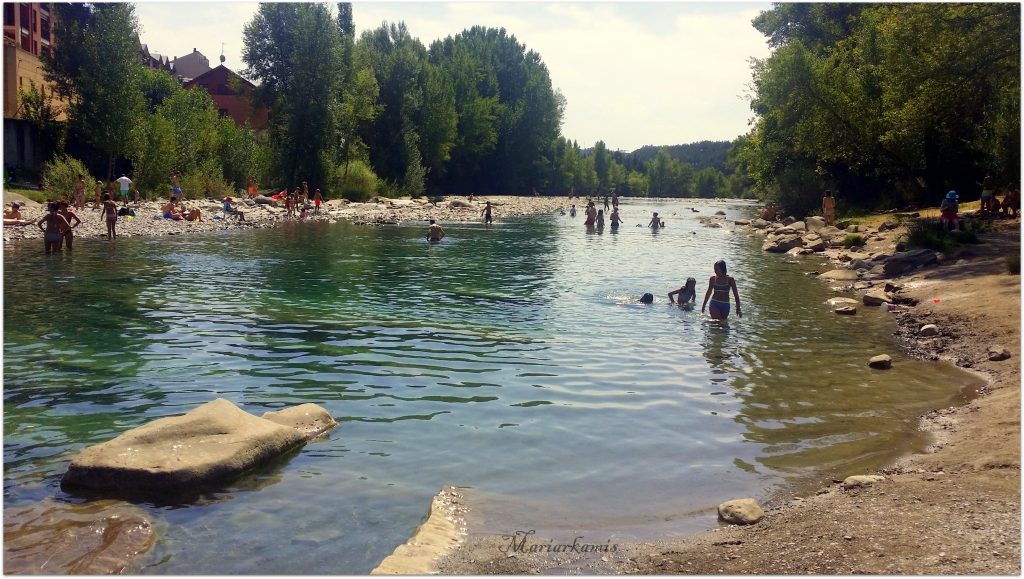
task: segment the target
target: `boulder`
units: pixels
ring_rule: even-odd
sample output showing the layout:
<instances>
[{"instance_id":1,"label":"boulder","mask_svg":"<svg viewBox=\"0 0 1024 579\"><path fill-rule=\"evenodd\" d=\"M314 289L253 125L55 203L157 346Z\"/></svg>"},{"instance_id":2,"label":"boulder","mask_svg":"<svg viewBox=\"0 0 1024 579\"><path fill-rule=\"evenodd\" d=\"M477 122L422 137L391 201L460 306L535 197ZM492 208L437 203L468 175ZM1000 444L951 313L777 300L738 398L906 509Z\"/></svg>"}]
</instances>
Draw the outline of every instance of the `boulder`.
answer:
<instances>
[{"instance_id":1,"label":"boulder","mask_svg":"<svg viewBox=\"0 0 1024 579\"><path fill-rule=\"evenodd\" d=\"M859 252L849 252L840 254L840 261L851 261L858 260L865 261L869 259L870 255L865 253Z\"/></svg>"},{"instance_id":2,"label":"boulder","mask_svg":"<svg viewBox=\"0 0 1024 579\"><path fill-rule=\"evenodd\" d=\"M825 243L818 235L808 235L802 238L803 247L807 249L811 252L817 252L824 251L826 247Z\"/></svg>"},{"instance_id":3,"label":"boulder","mask_svg":"<svg viewBox=\"0 0 1024 579\"><path fill-rule=\"evenodd\" d=\"M869 486L880 481L885 480L885 476L875 475L853 475L855 476L850 476L845 479L842 484L844 489L863 487Z\"/></svg>"},{"instance_id":4,"label":"boulder","mask_svg":"<svg viewBox=\"0 0 1024 579\"><path fill-rule=\"evenodd\" d=\"M750 223L752 227L758 229L762 229L767 228L771 223L767 221L759 218L754 220Z\"/></svg>"},{"instance_id":5,"label":"boulder","mask_svg":"<svg viewBox=\"0 0 1024 579\"><path fill-rule=\"evenodd\" d=\"M772 253L784 253L795 247L801 247L803 243L799 235L784 235L782 236L775 236L765 240L761 250Z\"/></svg>"},{"instance_id":6,"label":"boulder","mask_svg":"<svg viewBox=\"0 0 1024 579\"><path fill-rule=\"evenodd\" d=\"M850 261L847 265L852 269L857 270L869 270L877 264L865 260L855 259Z\"/></svg>"},{"instance_id":7,"label":"boulder","mask_svg":"<svg viewBox=\"0 0 1024 579\"><path fill-rule=\"evenodd\" d=\"M834 309L834 313L842 315L855 315L857 312L857 308L854 306L845 306Z\"/></svg>"},{"instance_id":8,"label":"boulder","mask_svg":"<svg viewBox=\"0 0 1024 579\"><path fill-rule=\"evenodd\" d=\"M771 233L775 235L789 235L798 234L797 230L794 229L788 226L784 226L774 229Z\"/></svg>"},{"instance_id":9,"label":"boulder","mask_svg":"<svg viewBox=\"0 0 1024 579\"><path fill-rule=\"evenodd\" d=\"M805 232L807 231L805 222L801 221L797 221L789 225L788 227L793 230L797 232Z\"/></svg>"},{"instance_id":10,"label":"boulder","mask_svg":"<svg viewBox=\"0 0 1024 579\"><path fill-rule=\"evenodd\" d=\"M726 212L725 212L721 210L715 212L715 215L719 215L724 216L726 215Z\"/></svg>"},{"instance_id":11,"label":"boulder","mask_svg":"<svg viewBox=\"0 0 1024 579\"><path fill-rule=\"evenodd\" d=\"M831 307L835 308L837 307L856 306L859 302L853 298L841 297L834 297L834 298L827 299L825 303Z\"/></svg>"},{"instance_id":12,"label":"boulder","mask_svg":"<svg viewBox=\"0 0 1024 579\"><path fill-rule=\"evenodd\" d=\"M1011 357L1011 352L1006 348L1000 345L991 345L987 351L989 361L1000 361L1008 359Z\"/></svg>"},{"instance_id":13,"label":"boulder","mask_svg":"<svg viewBox=\"0 0 1024 579\"><path fill-rule=\"evenodd\" d=\"M887 355L883 354L872 357L869 361L869 366L873 368L882 369L887 369L891 368L891 357Z\"/></svg>"},{"instance_id":14,"label":"boulder","mask_svg":"<svg viewBox=\"0 0 1024 579\"><path fill-rule=\"evenodd\" d=\"M4 525L4 574L85 575L103 575L141 572L139 559L151 549L155 542L155 532L145 513L139 508L127 503L111 500L97 500L79 504L47 499L27 506L6 508L3 513Z\"/></svg>"},{"instance_id":15,"label":"boulder","mask_svg":"<svg viewBox=\"0 0 1024 579\"><path fill-rule=\"evenodd\" d=\"M846 233L840 229L834 226L828 226L815 230L821 237L826 239L834 237L839 236L845 237Z\"/></svg>"},{"instance_id":16,"label":"boulder","mask_svg":"<svg viewBox=\"0 0 1024 579\"><path fill-rule=\"evenodd\" d=\"M883 274L888 276L897 275L910 271L918 267L933 264L939 262L935 251L927 249L919 249L906 252L898 252L884 262Z\"/></svg>"},{"instance_id":17,"label":"boulder","mask_svg":"<svg viewBox=\"0 0 1024 579\"><path fill-rule=\"evenodd\" d=\"M918 336L923 337L931 337L939 335L940 331L935 324L928 324L921 327L918 333Z\"/></svg>"},{"instance_id":18,"label":"boulder","mask_svg":"<svg viewBox=\"0 0 1024 579\"><path fill-rule=\"evenodd\" d=\"M878 226L877 231L882 232L894 229L897 225L893 222L889 221L885 221Z\"/></svg>"},{"instance_id":19,"label":"boulder","mask_svg":"<svg viewBox=\"0 0 1024 579\"><path fill-rule=\"evenodd\" d=\"M852 284L852 289L857 291L861 291L866 290L872 288L874 284L869 281L859 281Z\"/></svg>"},{"instance_id":20,"label":"boulder","mask_svg":"<svg viewBox=\"0 0 1024 579\"><path fill-rule=\"evenodd\" d=\"M841 230L844 230L848 228L852 223L851 221L847 220L842 220L844 221L839 221L835 223L835 227Z\"/></svg>"},{"instance_id":21,"label":"boulder","mask_svg":"<svg viewBox=\"0 0 1024 579\"><path fill-rule=\"evenodd\" d=\"M888 293L897 293L903 290L903 286L896 284L892 282L886 282L884 287L884 291Z\"/></svg>"},{"instance_id":22,"label":"boulder","mask_svg":"<svg viewBox=\"0 0 1024 579\"><path fill-rule=\"evenodd\" d=\"M878 306L892 301L890 296L884 292L876 290L866 292L862 299L863 304L867 306Z\"/></svg>"},{"instance_id":23,"label":"boulder","mask_svg":"<svg viewBox=\"0 0 1024 579\"><path fill-rule=\"evenodd\" d=\"M325 424L306 409L290 413L276 413L279 420L307 424L310 428L301 430L246 413L227 400L218 399L207 403L183 415L161 418L128 431L109 441L88 447L75 457L61 481L62 489L71 490L80 488L130 494L191 490L195 487L229 480L308 441L310 429L319 429Z\"/></svg>"},{"instance_id":24,"label":"boulder","mask_svg":"<svg viewBox=\"0 0 1024 579\"><path fill-rule=\"evenodd\" d=\"M812 217L807 217L804 221L807 231L811 231L816 232L826 228L826 223L823 217L817 216L810 216Z\"/></svg>"},{"instance_id":25,"label":"boulder","mask_svg":"<svg viewBox=\"0 0 1024 579\"><path fill-rule=\"evenodd\" d=\"M278 411L270 411L265 413L260 417L272 422L295 429L302 433L307 441L318 437L336 427L337 423L325 409L315 404L305 403Z\"/></svg>"},{"instance_id":26,"label":"boulder","mask_svg":"<svg viewBox=\"0 0 1024 579\"><path fill-rule=\"evenodd\" d=\"M785 253L792 256L800 256L814 253L812 250L804 247L794 247Z\"/></svg>"},{"instance_id":27,"label":"boulder","mask_svg":"<svg viewBox=\"0 0 1024 579\"><path fill-rule=\"evenodd\" d=\"M457 199L453 199L448 204L450 208L472 208L473 206L471 203Z\"/></svg>"},{"instance_id":28,"label":"boulder","mask_svg":"<svg viewBox=\"0 0 1024 579\"><path fill-rule=\"evenodd\" d=\"M761 506L753 499L747 498L743 499L736 499L721 503L718 507L718 514L720 519L728 523L745 525L754 524L761 520L764 516L764 512Z\"/></svg>"},{"instance_id":29,"label":"boulder","mask_svg":"<svg viewBox=\"0 0 1024 579\"><path fill-rule=\"evenodd\" d=\"M740 226L746 226L751 224L751 220L745 219L739 219L734 221L734 224Z\"/></svg>"},{"instance_id":30,"label":"boulder","mask_svg":"<svg viewBox=\"0 0 1024 579\"><path fill-rule=\"evenodd\" d=\"M852 281L858 279L858 275L857 272L847 269L836 269L823 273L820 277L824 279L836 281Z\"/></svg>"},{"instance_id":31,"label":"boulder","mask_svg":"<svg viewBox=\"0 0 1024 579\"><path fill-rule=\"evenodd\" d=\"M792 216L788 216L783 219L782 222L784 226L787 226L791 224L796 222L796 219Z\"/></svg>"}]
</instances>

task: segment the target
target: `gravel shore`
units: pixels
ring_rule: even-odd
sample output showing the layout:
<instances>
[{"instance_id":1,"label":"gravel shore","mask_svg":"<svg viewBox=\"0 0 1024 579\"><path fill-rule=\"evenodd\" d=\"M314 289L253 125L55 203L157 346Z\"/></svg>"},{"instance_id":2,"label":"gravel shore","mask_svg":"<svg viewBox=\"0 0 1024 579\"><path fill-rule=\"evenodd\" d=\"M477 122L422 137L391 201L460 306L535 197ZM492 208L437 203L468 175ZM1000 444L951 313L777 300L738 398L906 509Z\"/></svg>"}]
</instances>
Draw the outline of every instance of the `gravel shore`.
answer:
<instances>
[{"instance_id":1,"label":"gravel shore","mask_svg":"<svg viewBox=\"0 0 1024 579\"><path fill-rule=\"evenodd\" d=\"M308 210L306 220L347 221L367 225L421 222L425 225L430 218L442 223L482 220L481 213L487 201L492 202L494 218L499 221L503 218L525 215L557 212L569 207L568 199L560 197L496 197L447 197L434 203L427 199L381 199L366 203L352 203L336 200L326 202L318 215ZM246 216L244 222L233 217L223 218L221 201L212 200L194 200L185 202L187 209L197 208L202 211L202 221L174 221L159 217L163 203L151 201L128 205L137 213L134 218L119 217L116 228L117 237L176 235L224 230L270 227L286 221L297 221L297 217L288 217L284 208L235 199L236 203ZM76 212L83 223L74 229L76 239L106 239L106 225L100 217L100 211L87 203L84 209ZM21 210L23 218L36 221L46 213L45 205L27 199L20 195L8 193L3 200L7 208L13 200L24 204ZM42 231L35 225L4 227L4 243L21 240L42 239Z\"/></svg>"}]
</instances>

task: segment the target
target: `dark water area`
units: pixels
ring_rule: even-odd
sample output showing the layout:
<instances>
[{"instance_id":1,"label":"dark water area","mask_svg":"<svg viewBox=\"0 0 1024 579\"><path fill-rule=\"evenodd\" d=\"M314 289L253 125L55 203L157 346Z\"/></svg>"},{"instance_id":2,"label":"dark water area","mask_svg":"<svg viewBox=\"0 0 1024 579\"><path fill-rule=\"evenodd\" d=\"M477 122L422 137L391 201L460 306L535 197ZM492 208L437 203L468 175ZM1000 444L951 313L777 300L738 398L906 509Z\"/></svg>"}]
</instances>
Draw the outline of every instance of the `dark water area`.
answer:
<instances>
[{"instance_id":1,"label":"dark water area","mask_svg":"<svg viewBox=\"0 0 1024 579\"><path fill-rule=\"evenodd\" d=\"M836 316L822 303L836 293L806 273L821 262L761 253L760 240L729 228L704 228L696 219L723 208L731 219L749 216L749 205L650 200L625 202L622 230L585 231L581 216L538 216L484 224L450 224L442 244L427 244L423 224L376 228L324 223L294 223L273 229L156 239L82 240L71 255L44 256L35 243L4 247L4 501L10 507L50 497L73 500L59 490L59 480L75 452L159 417L179 414L220 396L255 414L304 402L321 404L342 424L331 435L231 485L181 506L145 504L161 536L146 573L360 574L368 572L414 531L441 485L466 486L479 503L481 526L499 532L525 528L586 528L626 534L655 525L689 531L708 524L715 503L738 497L766 498L788 489L875 468L926 443L915 427L918 414L948 404L976 379L947 365L907 359L898 351L885 310L862 308L856 317ZM717 325L698 310L716 259L725 259L738 285L745 317ZM698 280L697 312L670 305L665 295L691 276ZM866 360L879 352L894 356L892 371L871 370ZM668 226L655 234L643 226L657 210ZM651 306L636 301L647 290L657 297Z\"/></svg>"}]
</instances>

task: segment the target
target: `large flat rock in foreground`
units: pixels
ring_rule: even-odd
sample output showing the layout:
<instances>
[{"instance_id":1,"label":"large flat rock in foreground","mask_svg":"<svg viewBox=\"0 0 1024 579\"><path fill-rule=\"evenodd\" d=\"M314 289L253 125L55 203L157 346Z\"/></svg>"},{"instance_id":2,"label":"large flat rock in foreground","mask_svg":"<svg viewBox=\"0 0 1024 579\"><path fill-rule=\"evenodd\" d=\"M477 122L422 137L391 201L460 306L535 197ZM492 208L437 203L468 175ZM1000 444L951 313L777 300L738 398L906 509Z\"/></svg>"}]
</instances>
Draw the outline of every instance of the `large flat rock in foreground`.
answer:
<instances>
[{"instance_id":1,"label":"large flat rock in foreground","mask_svg":"<svg viewBox=\"0 0 1024 579\"><path fill-rule=\"evenodd\" d=\"M63 488L72 490L77 488L132 493L171 492L227 481L296 447L332 428L336 423L321 407L309 404L300 406L296 416L278 422L249 414L225 399L216 399L180 416L162 418L128 431L107 442L86 448L72 462L61 483Z\"/></svg>"}]
</instances>

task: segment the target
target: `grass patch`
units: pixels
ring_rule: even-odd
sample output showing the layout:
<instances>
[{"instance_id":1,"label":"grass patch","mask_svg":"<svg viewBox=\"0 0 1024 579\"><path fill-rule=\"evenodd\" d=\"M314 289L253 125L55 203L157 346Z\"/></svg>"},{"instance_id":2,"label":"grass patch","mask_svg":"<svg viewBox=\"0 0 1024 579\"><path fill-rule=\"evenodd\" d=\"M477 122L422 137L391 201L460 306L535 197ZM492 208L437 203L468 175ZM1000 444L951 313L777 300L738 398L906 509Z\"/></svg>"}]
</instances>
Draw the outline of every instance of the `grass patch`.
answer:
<instances>
[{"instance_id":1,"label":"grass patch","mask_svg":"<svg viewBox=\"0 0 1024 579\"><path fill-rule=\"evenodd\" d=\"M25 197L35 202L42 203L46 202L51 196L49 191L43 191L36 189L14 188L6 188L5 193L16 193ZM9 204L9 200L5 199L5 202Z\"/></svg>"},{"instance_id":2,"label":"grass patch","mask_svg":"<svg viewBox=\"0 0 1024 579\"><path fill-rule=\"evenodd\" d=\"M913 249L924 248L942 252L948 252L962 245L981 243L978 235L994 230L991 220L977 219L961 220L961 229L951 231L943 224L938 221L926 219L921 219L910 226L905 238L908 248Z\"/></svg>"},{"instance_id":3,"label":"grass patch","mask_svg":"<svg viewBox=\"0 0 1024 579\"><path fill-rule=\"evenodd\" d=\"M856 234L850 234L845 236L841 243L843 247L847 248L863 246L865 244L865 240L864 236Z\"/></svg>"}]
</instances>

